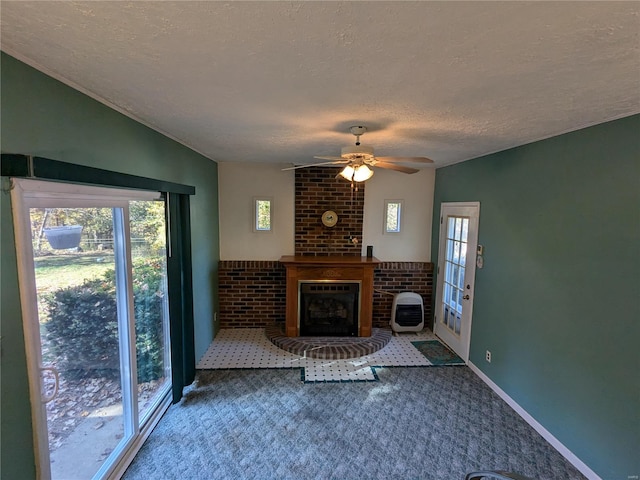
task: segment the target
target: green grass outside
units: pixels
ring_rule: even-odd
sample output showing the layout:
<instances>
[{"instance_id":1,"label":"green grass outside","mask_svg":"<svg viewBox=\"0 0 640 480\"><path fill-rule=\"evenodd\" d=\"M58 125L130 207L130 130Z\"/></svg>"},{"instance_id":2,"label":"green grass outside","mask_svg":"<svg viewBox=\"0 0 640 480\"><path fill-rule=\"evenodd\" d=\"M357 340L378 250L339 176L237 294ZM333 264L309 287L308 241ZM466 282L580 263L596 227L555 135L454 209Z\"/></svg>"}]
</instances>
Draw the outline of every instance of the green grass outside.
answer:
<instances>
[{"instance_id":1,"label":"green grass outside","mask_svg":"<svg viewBox=\"0 0 640 480\"><path fill-rule=\"evenodd\" d=\"M112 252L99 252L97 253L65 254L42 256L34 258L37 291L39 295L49 293L59 289L82 284L85 280L100 277L109 269L114 269L114 256Z\"/></svg>"}]
</instances>

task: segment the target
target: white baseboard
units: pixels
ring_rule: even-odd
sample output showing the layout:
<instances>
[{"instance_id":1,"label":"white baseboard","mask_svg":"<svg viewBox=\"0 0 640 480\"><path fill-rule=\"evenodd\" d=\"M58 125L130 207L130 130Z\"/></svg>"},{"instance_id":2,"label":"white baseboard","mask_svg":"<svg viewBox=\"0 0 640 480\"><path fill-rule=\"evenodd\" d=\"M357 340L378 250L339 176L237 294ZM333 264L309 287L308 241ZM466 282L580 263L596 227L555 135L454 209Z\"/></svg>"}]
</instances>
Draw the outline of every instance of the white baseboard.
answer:
<instances>
[{"instance_id":1,"label":"white baseboard","mask_svg":"<svg viewBox=\"0 0 640 480\"><path fill-rule=\"evenodd\" d=\"M477 375L496 393L519 415L577 469L590 480L603 480L594 472L538 422L485 374L469 360L468 364L469 368Z\"/></svg>"}]
</instances>

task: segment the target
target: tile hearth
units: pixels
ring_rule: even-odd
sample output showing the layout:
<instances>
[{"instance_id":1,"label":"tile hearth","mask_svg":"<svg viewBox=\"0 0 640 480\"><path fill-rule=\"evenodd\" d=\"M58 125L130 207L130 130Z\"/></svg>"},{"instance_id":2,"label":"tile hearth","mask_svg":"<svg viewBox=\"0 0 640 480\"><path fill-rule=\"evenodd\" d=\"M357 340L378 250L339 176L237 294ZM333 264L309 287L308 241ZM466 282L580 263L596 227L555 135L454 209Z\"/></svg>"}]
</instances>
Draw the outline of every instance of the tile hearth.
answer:
<instances>
[{"instance_id":1,"label":"tile hearth","mask_svg":"<svg viewBox=\"0 0 640 480\"><path fill-rule=\"evenodd\" d=\"M374 367L427 366L432 364L410 343L414 341L436 339L431 331L426 329L418 333L404 333L391 337L387 345L375 352L358 358L330 360L311 358L293 354L278 348L267 338L264 328L250 328L246 329L222 329L198 363L196 369L285 369L300 368L304 383L325 382L377 381Z\"/></svg>"}]
</instances>

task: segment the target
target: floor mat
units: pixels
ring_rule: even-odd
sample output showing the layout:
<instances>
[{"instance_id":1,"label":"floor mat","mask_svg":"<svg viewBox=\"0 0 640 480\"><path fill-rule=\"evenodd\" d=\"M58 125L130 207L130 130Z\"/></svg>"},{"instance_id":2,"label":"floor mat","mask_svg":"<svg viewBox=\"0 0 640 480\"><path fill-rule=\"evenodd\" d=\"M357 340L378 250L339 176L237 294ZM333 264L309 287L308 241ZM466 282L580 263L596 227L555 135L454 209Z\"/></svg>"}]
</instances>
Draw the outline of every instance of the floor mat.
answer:
<instances>
[{"instance_id":1,"label":"floor mat","mask_svg":"<svg viewBox=\"0 0 640 480\"><path fill-rule=\"evenodd\" d=\"M436 366L449 365L463 365L465 364L463 360L446 346L438 340L428 340L424 341L415 341L410 343L428 359L430 363Z\"/></svg>"}]
</instances>

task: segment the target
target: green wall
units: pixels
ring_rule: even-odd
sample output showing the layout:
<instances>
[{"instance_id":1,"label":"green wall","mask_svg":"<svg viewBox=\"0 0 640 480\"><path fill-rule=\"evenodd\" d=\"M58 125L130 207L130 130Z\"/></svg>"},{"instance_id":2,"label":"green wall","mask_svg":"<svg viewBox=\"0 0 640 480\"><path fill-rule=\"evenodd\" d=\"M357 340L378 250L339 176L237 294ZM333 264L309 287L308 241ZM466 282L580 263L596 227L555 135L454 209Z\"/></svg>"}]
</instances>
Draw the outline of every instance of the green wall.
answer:
<instances>
[{"instance_id":1,"label":"green wall","mask_svg":"<svg viewBox=\"0 0 640 480\"><path fill-rule=\"evenodd\" d=\"M623 479L640 474L640 354L640 289L637 282L640 271L640 116L636 115L436 170L432 258L438 258L439 211L442 202L480 201L479 244L485 245L484 268L476 270L470 360L592 470L605 479ZM492 351L492 363L485 362L485 350Z\"/></svg>"},{"instance_id":2,"label":"green wall","mask_svg":"<svg viewBox=\"0 0 640 480\"><path fill-rule=\"evenodd\" d=\"M217 164L210 160L2 53L1 65L1 149L3 153L31 154L63 161L196 186L196 195L192 197L191 210L196 359L204 353L214 336L213 318L217 303L217 265L219 258ZM1 385L1 465L2 479L27 479L35 477L31 424L22 323L18 292L17 272L10 199L5 190L7 179L3 179L0 196L1 222L1 324L2 356Z\"/></svg>"}]
</instances>

